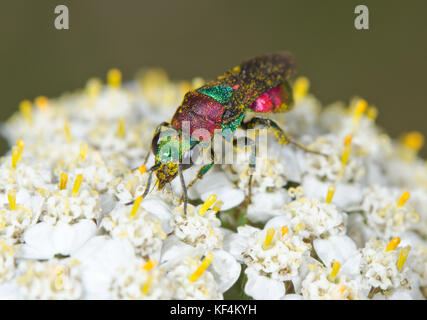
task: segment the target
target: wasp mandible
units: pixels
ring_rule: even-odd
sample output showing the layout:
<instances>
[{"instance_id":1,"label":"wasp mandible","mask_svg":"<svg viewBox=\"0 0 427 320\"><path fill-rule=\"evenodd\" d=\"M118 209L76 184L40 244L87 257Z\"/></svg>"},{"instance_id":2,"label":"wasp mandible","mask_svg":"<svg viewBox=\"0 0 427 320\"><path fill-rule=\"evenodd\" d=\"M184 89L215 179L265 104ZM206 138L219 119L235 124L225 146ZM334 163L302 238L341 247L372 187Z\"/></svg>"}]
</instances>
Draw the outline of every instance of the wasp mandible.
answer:
<instances>
[{"instance_id":1,"label":"wasp mandible","mask_svg":"<svg viewBox=\"0 0 427 320\"><path fill-rule=\"evenodd\" d=\"M143 196L144 199L150 188L153 172L157 178L157 187L160 191L168 183L179 176L183 192L184 208L185 213L188 200L187 191L197 180L202 178L214 164L215 154L211 149L211 163L202 166L194 180L186 187L182 171L192 166L194 162L183 163L183 159L199 144L206 141L206 136L204 139L193 136L193 132L202 127L210 133L209 139L213 139L214 131L219 129L223 132L233 133L239 128L247 130L259 126L272 129L278 142L284 145L291 143L306 151L321 154L309 149L287 136L277 123L272 120L255 116L245 122L244 120L246 112L269 113L284 112L290 110L293 105L292 89L288 80L295 70L295 66L292 56L288 53L274 53L264 55L248 60L224 73L215 80L211 81L199 88L186 93L182 103L178 108L170 122L164 122L157 126L152 140L151 151L155 157L155 163L149 170L149 177ZM166 141L160 137L161 130L166 127L179 133ZM186 120L190 125L190 136L188 142L183 144L183 124ZM250 202L252 174L249 180L248 199ZM245 138L245 144L253 145L255 141ZM251 172L256 169L254 160L250 165ZM177 155L175 162L170 159L172 153ZM232 136L234 145L237 139ZM146 162L150 153L149 151L145 160Z\"/></svg>"}]
</instances>

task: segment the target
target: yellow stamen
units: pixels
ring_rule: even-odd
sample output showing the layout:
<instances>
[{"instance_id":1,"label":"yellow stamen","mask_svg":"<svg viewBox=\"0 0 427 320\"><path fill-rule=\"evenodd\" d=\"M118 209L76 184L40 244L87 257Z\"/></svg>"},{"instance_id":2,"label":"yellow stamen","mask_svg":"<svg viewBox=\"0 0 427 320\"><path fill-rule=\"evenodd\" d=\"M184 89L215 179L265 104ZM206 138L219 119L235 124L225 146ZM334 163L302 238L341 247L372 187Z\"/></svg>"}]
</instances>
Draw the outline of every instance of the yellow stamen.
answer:
<instances>
[{"instance_id":1,"label":"yellow stamen","mask_svg":"<svg viewBox=\"0 0 427 320\"><path fill-rule=\"evenodd\" d=\"M212 210L213 210L215 214L220 211L224 203L222 202L224 201L218 200L214 205L212 208Z\"/></svg>"},{"instance_id":2,"label":"yellow stamen","mask_svg":"<svg viewBox=\"0 0 427 320\"><path fill-rule=\"evenodd\" d=\"M82 174L78 174L75 180L73 187L72 194L73 196L77 196L79 192L81 184L82 184L83 177Z\"/></svg>"},{"instance_id":3,"label":"yellow stamen","mask_svg":"<svg viewBox=\"0 0 427 320\"><path fill-rule=\"evenodd\" d=\"M118 126L117 133L118 137L122 138L125 136L125 132L124 125L125 127L124 120L123 118L120 118L118 122Z\"/></svg>"},{"instance_id":4,"label":"yellow stamen","mask_svg":"<svg viewBox=\"0 0 427 320\"><path fill-rule=\"evenodd\" d=\"M87 143L83 142L84 143L81 143L79 151L79 160L84 161L86 158L88 150L89 147Z\"/></svg>"},{"instance_id":5,"label":"yellow stamen","mask_svg":"<svg viewBox=\"0 0 427 320\"><path fill-rule=\"evenodd\" d=\"M18 149L19 147L19 153L18 151L17 158L18 156L17 161L19 161L21 159L24 148L24 141L22 140L18 140L17 145Z\"/></svg>"},{"instance_id":6,"label":"yellow stamen","mask_svg":"<svg viewBox=\"0 0 427 320\"><path fill-rule=\"evenodd\" d=\"M68 120L67 119L64 123L64 131L66 138L68 142L72 142L72 138L70 129L70 125Z\"/></svg>"},{"instance_id":7,"label":"yellow stamen","mask_svg":"<svg viewBox=\"0 0 427 320\"><path fill-rule=\"evenodd\" d=\"M266 235L265 240L263 245L263 249L267 249L271 244L273 240L275 233L275 229L273 228L269 228L266 233Z\"/></svg>"},{"instance_id":8,"label":"yellow stamen","mask_svg":"<svg viewBox=\"0 0 427 320\"><path fill-rule=\"evenodd\" d=\"M15 169L17 164L20 159L21 155L20 148L18 146L14 146L13 148L12 146L12 151L11 165L13 169Z\"/></svg>"},{"instance_id":9,"label":"yellow stamen","mask_svg":"<svg viewBox=\"0 0 427 320\"><path fill-rule=\"evenodd\" d=\"M88 80L86 86L86 90L87 94L91 97L96 97L100 92L102 88L102 82L100 79L96 78L93 78Z\"/></svg>"},{"instance_id":10,"label":"yellow stamen","mask_svg":"<svg viewBox=\"0 0 427 320\"><path fill-rule=\"evenodd\" d=\"M282 236L285 236L288 232L289 230L287 226L282 226L281 228L281 232Z\"/></svg>"},{"instance_id":11,"label":"yellow stamen","mask_svg":"<svg viewBox=\"0 0 427 320\"><path fill-rule=\"evenodd\" d=\"M397 268L401 271L406 261L409 254L409 248L407 247L401 249L399 257L397 263Z\"/></svg>"},{"instance_id":12,"label":"yellow stamen","mask_svg":"<svg viewBox=\"0 0 427 320\"><path fill-rule=\"evenodd\" d=\"M150 274L149 276L148 274L148 278L146 282L142 288L141 287L141 291L143 294L147 294L148 292L154 277Z\"/></svg>"},{"instance_id":13,"label":"yellow stamen","mask_svg":"<svg viewBox=\"0 0 427 320\"><path fill-rule=\"evenodd\" d=\"M401 240L399 239L401 238L396 237L392 239L387 246L385 250L386 252L394 250L399 244Z\"/></svg>"},{"instance_id":14,"label":"yellow stamen","mask_svg":"<svg viewBox=\"0 0 427 320\"><path fill-rule=\"evenodd\" d=\"M335 192L336 188L334 185L330 185L332 186L329 186L326 198L326 203L330 204L332 200Z\"/></svg>"},{"instance_id":15,"label":"yellow stamen","mask_svg":"<svg viewBox=\"0 0 427 320\"><path fill-rule=\"evenodd\" d=\"M24 147L24 141L22 140L18 140L17 142L17 146L20 148L21 152L23 151Z\"/></svg>"},{"instance_id":16,"label":"yellow stamen","mask_svg":"<svg viewBox=\"0 0 427 320\"><path fill-rule=\"evenodd\" d=\"M142 174L146 172L146 166L145 165L141 165L138 169L141 175Z\"/></svg>"},{"instance_id":17,"label":"yellow stamen","mask_svg":"<svg viewBox=\"0 0 427 320\"><path fill-rule=\"evenodd\" d=\"M9 205L11 210L16 210L16 191L14 190L9 190L7 194Z\"/></svg>"},{"instance_id":18,"label":"yellow stamen","mask_svg":"<svg viewBox=\"0 0 427 320\"><path fill-rule=\"evenodd\" d=\"M203 216L206 211L212 206L217 199L217 196L214 194L213 194L208 197L208 198L204 203L202 206L199 211L199 215L202 216Z\"/></svg>"},{"instance_id":19,"label":"yellow stamen","mask_svg":"<svg viewBox=\"0 0 427 320\"><path fill-rule=\"evenodd\" d=\"M374 120L376 119L378 115L378 111L376 107L374 106L370 106L367 111L367 115L366 113L367 118Z\"/></svg>"},{"instance_id":20,"label":"yellow stamen","mask_svg":"<svg viewBox=\"0 0 427 320\"><path fill-rule=\"evenodd\" d=\"M340 269L340 263L336 261L334 261L332 268L332 270L330 274L330 279L332 279L333 280L337 275Z\"/></svg>"},{"instance_id":21,"label":"yellow stamen","mask_svg":"<svg viewBox=\"0 0 427 320\"><path fill-rule=\"evenodd\" d=\"M344 145L347 146L351 144L352 140L352 135L350 134L351 135L347 135L345 138Z\"/></svg>"},{"instance_id":22,"label":"yellow stamen","mask_svg":"<svg viewBox=\"0 0 427 320\"><path fill-rule=\"evenodd\" d=\"M122 76L121 71L115 68L112 69L107 72L107 81L108 85L114 88L119 88L121 84Z\"/></svg>"},{"instance_id":23,"label":"yellow stamen","mask_svg":"<svg viewBox=\"0 0 427 320\"><path fill-rule=\"evenodd\" d=\"M63 285L63 280L61 275L60 275L56 277L55 278L54 285L56 290L62 290L64 288Z\"/></svg>"},{"instance_id":24,"label":"yellow stamen","mask_svg":"<svg viewBox=\"0 0 427 320\"><path fill-rule=\"evenodd\" d=\"M201 264L189 278L190 282L194 282L204 273L211 263L213 259L213 254L210 252L209 252Z\"/></svg>"},{"instance_id":25,"label":"yellow stamen","mask_svg":"<svg viewBox=\"0 0 427 320\"><path fill-rule=\"evenodd\" d=\"M344 151L341 158L341 163L342 163L344 167L348 162L351 151L351 147L352 135L347 135L349 136L346 136L344 144Z\"/></svg>"},{"instance_id":26,"label":"yellow stamen","mask_svg":"<svg viewBox=\"0 0 427 320\"><path fill-rule=\"evenodd\" d=\"M295 228L295 231L298 232L301 230L304 230L305 229L305 225L303 223L299 223Z\"/></svg>"},{"instance_id":27,"label":"yellow stamen","mask_svg":"<svg viewBox=\"0 0 427 320\"><path fill-rule=\"evenodd\" d=\"M151 259L149 259L142 267L143 270L148 271L149 271L155 267L157 263L155 260Z\"/></svg>"},{"instance_id":28,"label":"yellow stamen","mask_svg":"<svg viewBox=\"0 0 427 320\"><path fill-rule=\"evenodd\" d=\"M43 96L39 96L35 98L35 103L36 107L40 110L46 110L48 107L48 102L49 102L47 97Z\"/></svg>"},{"instance_id":29,"label":"yellow stamen","mask_svg":"<svg viewBox=\"0 0 427 320\"><path fill-rule=\"evenodd\" d=\"M339 290L341 294L343 294L347 291L347 287L343 285L339 287Z\"/></svg>"},{"instance_id":30,"label":"yellow stamen","mask_svg":"<svg viewBox=\"0 0 427 320\"><path fill-rule=\"evenodd\" d=\"M9 245L2 240L0 240L0 245L3 251L4 250L8 251L8 254L12 256L14 252L13 249L13 247Z\"/></svg>"},{"instance_id":31,"label":"yellow stamen","mask_svg":"<svg viewBox=\"0 0 427 320\"><path fill-rule=\"evenodd\" d=\"M353 121L356 122L358 122L360 118L361 115L366 112L367 107L367 103L365 100L361 99L356 103L356 105L354 111L353 117Z\"/></svg>"},{"instance_id":32,"label":"yellow stamen","mask_svg":"<svg viewBox=\"0 0 427 320\"><path fill-rule=\"evenodd\" d=\"M297 102L304 98L307 94L310 86L310 81L305 77L298 77L295 82L294 84L294 88L293 92L295 101Z\"/></svg>"},{"instance_id":33,"label":"yellow stamen","mask_svg":"<svg viewBox=\"0 0 427 320\"><path fill-rule=\"evenodd\" d=\"M400 139L401 143L407 147L417 152L421 149L424 143L424 137L420 132L416 131L412 131L403 135Z\"/></svg>"},{"instance_id":34,"label":"yellow stamen","mask_svg":"<svg viewBox=\"0 0 427 320\"><path fill-rule=\"evenodd\" d=\"M32 103L28 100L24 100L20 103L19 108L22 115L26 120L29 124L32 120Z\"/></svg>"},{"instance_id":35,"label":"yellow stamen","mask_svg":"<svg viewBox=\"0 0 427 320\"><path fill-rule=\"evenodd\" d=\"M406 191L401 195L401 196L399 200L398 201L397 205L398 207L402 207L407 201L410 197L410 193Z\"/></svg>"},{"instance_id":36,"label":"yellow stamen","mask_svg":"<svg viewBox=\"0 0 427 320\"><path fill-rule=\"evenodd\" d=\"M59 188L60 190L64 190L65 189L67 184L68 176L66 173L61 173L60 177L60 181Z\"/></svg>"},{"instance_id":37,"label":"yellow stamen","mask_svg":"<svg viewBox=\"0 0 427 320\"><path fill-rule=\"evenodd\" d=\"M135 199L130 215L131 218L134 218L135 217L138 210L143 199L142 196L139 196L139 197Z\"/></svg>"}]
</instances>

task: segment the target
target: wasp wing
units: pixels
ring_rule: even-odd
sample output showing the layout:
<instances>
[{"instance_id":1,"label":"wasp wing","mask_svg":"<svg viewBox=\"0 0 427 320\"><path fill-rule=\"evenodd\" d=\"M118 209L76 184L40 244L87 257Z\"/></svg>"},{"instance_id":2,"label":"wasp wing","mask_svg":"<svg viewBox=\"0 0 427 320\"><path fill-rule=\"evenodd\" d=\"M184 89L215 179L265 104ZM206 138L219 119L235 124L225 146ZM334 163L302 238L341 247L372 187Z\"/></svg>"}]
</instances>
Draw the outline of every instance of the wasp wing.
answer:
<instances>
[{"instance_id":1,"label":"wasp wing","mask_svg":"<svg viewBox=\"0 0 427 320\"><path fill-rule=\"evenodd\" d=\"M227 104L227 109L223 117L223 121L226 122L233 120L237 115L242 113L244 109L251 105L260 95L277 86L285 82L293 73L295 69L295 64L293 58L289 53L282 52L278 53L268 54L253 58L244 62L240 65L229 70L215 80L205 85L204 87L210 87L224 85L233 88L233 94Z\"/></svg>"}]
</instances>

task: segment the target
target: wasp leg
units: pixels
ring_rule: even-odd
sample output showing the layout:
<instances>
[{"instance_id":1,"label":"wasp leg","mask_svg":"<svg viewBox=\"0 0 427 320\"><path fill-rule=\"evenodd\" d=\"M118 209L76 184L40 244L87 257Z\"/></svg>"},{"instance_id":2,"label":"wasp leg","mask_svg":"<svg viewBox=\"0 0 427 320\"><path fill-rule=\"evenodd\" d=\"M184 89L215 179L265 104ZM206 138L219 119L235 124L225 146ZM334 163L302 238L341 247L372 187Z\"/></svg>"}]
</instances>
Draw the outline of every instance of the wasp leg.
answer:
<instances>
[{"instance_id":1,"label":"wasp leg","mask_svg":"<svg viewBox=\"0 0 427 320\"><path fill-rule=\"evenodd\" d=\"M252 129L259 125L264 127L273 129L273 133L275 134L277 140L280 144L285 145L289 143L294 145L299 148L307 152L324 156L329 157L326 154L316 151L310 149L298 142L293 140L288 136L285 133L279 126L277 123L270 119L266 119L257 117L254 117L246 123L242 123L242 128L247 129Z\"/></svg>"},{"instance_id":2,"label":"wasp leg","mask_svg":"<svg viewBox=\"0 0 427 320\"><path fill-rule=\"evenodd\" d=\"M202 179L205 174L213 167L215 160L215 155L213 147L211 150L211 160L212 162L200 168L198 172L196 177L191 181L187 187L187 189L191 188L194 184L196 182L200 179Z\"/></svg>"},{"instance_id":3,"label":"wasp leg","mask_svg":"<svg viewBox=\"0 0 427 320\"><path fill-rule=\"evenodd\" d=\"M187 190L184 179L182 172L182 170L181 165L178 165L178 169L181 185L183 190L184 208L184 214L187 214L187 205L188 201Z\"/></svg>"},{"instance_id":4,"label":"wasp leg","mask_svg":"<svg viewBox=\"0 0 427 320\"><path fill-rule=\"evenodd\" d=\"M255 172L256 162L256 144L254 140L250 138L246 137L242 137L240 138L234 138L233 141L233 147L236 147L240 145L239 141L243 140L243 144L245 147L250 146L251 148L251 153L249 167L249 173L248 192L248 196L247 200L249 205L251 203L252 189L252 181L253 173Z\"/></svg>"},{"instance_id":5,"label":"wasp leg","mask_svg":"<svg viewBox=\"0 0 427 320\"><path fill-rule=\"evenodd\" d=\"M214 164L213 162L202 167L198 172L196 177L188 184L187 189L191 188L194 184L196 182L200 179L202 179L205 174L211 169Z\"/></svg>"}]
</instances>

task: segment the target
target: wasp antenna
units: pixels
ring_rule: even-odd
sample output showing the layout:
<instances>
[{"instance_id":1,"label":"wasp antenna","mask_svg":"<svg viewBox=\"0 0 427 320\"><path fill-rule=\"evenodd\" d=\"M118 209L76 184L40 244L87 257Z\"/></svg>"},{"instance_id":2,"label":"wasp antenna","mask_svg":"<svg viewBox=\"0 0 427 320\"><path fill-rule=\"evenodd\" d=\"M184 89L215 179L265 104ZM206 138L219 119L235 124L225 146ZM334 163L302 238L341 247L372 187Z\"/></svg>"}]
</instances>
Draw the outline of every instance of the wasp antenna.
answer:
<instances>
[{"instance_id":1,"label":"wasp antenna","mask_svg":"<svg viewBox=\"0 0 427 320\"><path fill-rule=\"evenodd\" d=\"M149 170L150 172L146 186L146 187L142 196L144 198L146 197L150 188L151 184L152 177L153 171L154 173L153 167Z\"/></svg>"},{"instance_id":2,"label":"wasp antenna","mask_svg":"<svg viewBox=\"0 0 427 320\"><path fill-rule=\"evenodd\" d=\"M148 194L150 194L156 187L158 183L158 179L156 179L156 181L151 189Z\"/></svg>"}]
</instances>

